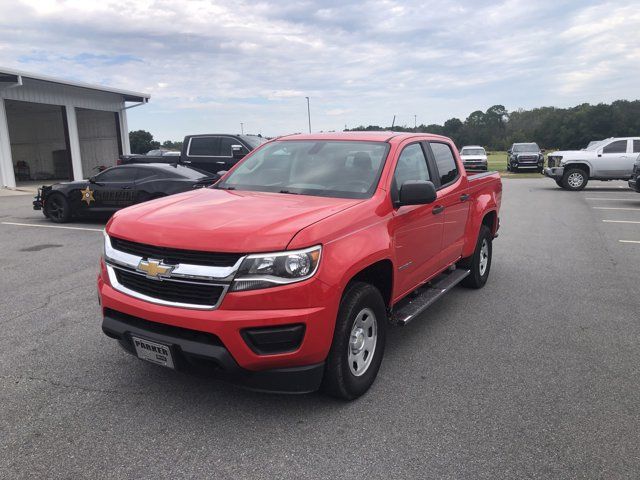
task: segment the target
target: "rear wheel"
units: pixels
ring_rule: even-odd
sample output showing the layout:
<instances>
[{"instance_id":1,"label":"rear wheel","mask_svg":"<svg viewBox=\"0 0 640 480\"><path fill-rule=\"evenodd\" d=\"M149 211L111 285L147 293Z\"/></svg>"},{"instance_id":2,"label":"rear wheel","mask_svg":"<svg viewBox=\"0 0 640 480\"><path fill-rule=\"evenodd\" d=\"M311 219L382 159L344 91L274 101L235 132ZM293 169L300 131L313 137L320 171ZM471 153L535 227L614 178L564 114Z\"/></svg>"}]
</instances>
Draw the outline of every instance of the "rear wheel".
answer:
<instances>
[{"instance_id":1,"label":"rear wheel","mask_svg":"<svg viewBox=\"0 0 640 480\"><path fill-rule=\"evenodd\" d=\"M349 286L342 299L336 323L332 345L327 359L322 388L325 393L346 400L352 400L364 394L374 382L381 364L385 346L387 321L384 301L378 289L367 283L355 282Z\"/></svg>"},{"instance_id":2,"label":"rear wheel","mask_svg":"<svg viewBox=\"0 0 640 480\"><path fill-rule=\"evenodd\" d=\"M570 169L565 171L562 179L562 186L566 189L574 191L578 191L583 189L587 185L588 181L588 175L584 170L580 169Z\"/></svg>"},{"instance_id":3,"label":"rear wheel","mask_svg":"<svg viewBox=\"0 0 640 480\"><path fill-rule=\"evenodd\" d=\"M482 225L479 234L475 251L472 256L462 260L459 264L460 267L470 269L470 274L460 284L466 287L477 289L481 288L486 284L489 274L491 266L492 250L492 237L490 229L486 225Z\"/></svg>"},{"instance_id":4,"label":"rear wheel","mask_svg":"<svg viewBox=\"0 0 640 480\"><path fill-rule=\"evenodd\" d=\"M55 223L64 223L69 221L71 216L70 206L68 200L61 194L55 193L47 196L45 203L45 215Z\"/></svg>"}]
</instances>

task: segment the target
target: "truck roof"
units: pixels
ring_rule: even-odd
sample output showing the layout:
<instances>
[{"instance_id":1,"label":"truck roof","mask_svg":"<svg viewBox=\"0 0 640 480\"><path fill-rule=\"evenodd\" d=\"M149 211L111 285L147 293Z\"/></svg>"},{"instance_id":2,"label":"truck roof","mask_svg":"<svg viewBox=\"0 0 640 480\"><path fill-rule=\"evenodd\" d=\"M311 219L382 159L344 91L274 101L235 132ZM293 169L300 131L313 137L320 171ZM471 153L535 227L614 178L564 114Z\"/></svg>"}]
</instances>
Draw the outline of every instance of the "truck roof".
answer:
<instances>
[{"instance_id":1,"label":"truck roof","mask_svg":"<svg viewBox=\"0 0 640 480\"><path fill-rule=\"evenodd\" d=\"M278 137L277 140L335 140L364 141L393 142L399 142L408 138L417 137L431 139L448 140L443 136L426 133L400 132L385 131L352 131L348 132L328 132L305 134L295 134Z\"/></svg>"}]
</instances>

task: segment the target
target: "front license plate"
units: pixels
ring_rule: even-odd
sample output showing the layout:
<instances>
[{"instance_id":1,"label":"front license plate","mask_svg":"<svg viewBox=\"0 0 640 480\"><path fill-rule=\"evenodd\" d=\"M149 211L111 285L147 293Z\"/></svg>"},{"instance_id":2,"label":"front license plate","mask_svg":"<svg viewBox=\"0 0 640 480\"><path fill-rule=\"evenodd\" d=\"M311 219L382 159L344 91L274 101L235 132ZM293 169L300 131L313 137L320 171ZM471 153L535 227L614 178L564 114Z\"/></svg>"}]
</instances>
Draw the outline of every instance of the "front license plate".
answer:
<instances>
[{"instance_id":1,"label":"front license plate","mask_svg":"<svg viewBox=\"0 0 640 480\"><path fill-rule=\"evenodd\" d=\"M150 341L136 337L131 337L138 357L141 359L164 366L171 368L175 368L170 348L169 346Z\"/></svg>"}]
</instances>

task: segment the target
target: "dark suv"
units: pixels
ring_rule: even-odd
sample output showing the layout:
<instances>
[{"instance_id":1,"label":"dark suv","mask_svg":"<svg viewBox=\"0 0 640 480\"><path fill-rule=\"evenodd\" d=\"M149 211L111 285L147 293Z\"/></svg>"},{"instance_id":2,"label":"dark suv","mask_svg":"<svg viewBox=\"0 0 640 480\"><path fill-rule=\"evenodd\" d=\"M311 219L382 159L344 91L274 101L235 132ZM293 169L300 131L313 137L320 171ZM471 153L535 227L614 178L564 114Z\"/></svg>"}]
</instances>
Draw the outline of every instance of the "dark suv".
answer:
<instances>
[{"instance_id":1,"label":"dark suv","mask_svg":"<svg viewBox=\"0 0 640 480\"><path fill-rule=\"evenodd\" d=\"M228 170L246 155L267 140L261 136L251 135L221 134L200 134L198 135L189 135L184 138L182 152L171 152L171 155L164 154L160 155L122 155L117 164L144 163L180 163L189 165L213 174Z\"/></svg>"},{"instance_id":2,"label":"dark suv","mask_svg":"<svg viewBox=\"0 0 640 480\"><path fill-rule=\"evenodd\" d=\"M640 193L640 184L638 183L640 178L640 154L637 158L632 171L632 177L628 180L628 184L630 188L639 193Z\"/></svg>"},{"instance_id":3,"label":"dark suv","mask_svg":"<svg viewBox=\"0 0 640 480\"><path fill-rule=\"evenodd\" d=\"M525 170L535 170L539 173L542 173L544 165L544 153L536 143L514 143L508 151L507 164L507 170L513 172L517 172L521 169Z\"/></svg>"}]
</instances>

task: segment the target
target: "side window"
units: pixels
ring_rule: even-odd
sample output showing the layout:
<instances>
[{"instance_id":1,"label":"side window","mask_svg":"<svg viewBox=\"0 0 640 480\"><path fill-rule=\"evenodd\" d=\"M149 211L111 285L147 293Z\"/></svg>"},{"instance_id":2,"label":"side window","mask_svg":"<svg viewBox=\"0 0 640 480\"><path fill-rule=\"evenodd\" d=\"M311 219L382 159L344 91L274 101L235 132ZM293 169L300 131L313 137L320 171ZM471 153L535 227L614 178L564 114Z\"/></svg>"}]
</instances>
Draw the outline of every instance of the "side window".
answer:
<instances>
[{"instance_id":1,"label":"side window","mask_svg":"<svg viewBox=\"0 0 640 480\"><path fill-rule=\"evenodd\" d=\"M636 153L640 153L640 140L633 140L633 152Z\"/></svg>"},{"instance_id":2,"label":"side window","mask_svg":"<svg viewBox=\"0 0 640 480\"><path fill-rule=\"evenodd\" d=\"M398 160L395 171L394 176L396 187L399 190L403 183L409 180L430 180L430 176L428 171L426 158L420 144L416 143L405 147Z\"/></svg>"},{"instance_id":3,"label":"side window","mask_svg":"<svg viewBox=\"0 0 640 480\"><path fill-rule=\"evenodd\" d=\"M627 148L627 140L620 140L612 142L603 148L603 154L620 153L625 153Z\"/></svg>"},{"instance_id":4,"label":"side window","mask_svg":"<svg viewBox=\"0 0 640 480\"><path fill-rule=\"evenodd\" d=\"M458 177L458 168L453 154L450 148L447 144L430 142L430 146L433 153L440 177L440 184L445 185L450 183Z\"/></svg>"},{"instance_id":5,"label":"side window","mask_svg":"<svg viewBox=\"0 0 640 480\"><path fill-rule=\"evenodd\" d=\"M191 138L189 148L188 155L199 156L220 156L220 137L195 137L195 138Z\"/></svg>"},{"instance_id":6,"label":"side window","mask_svg":"<svg viewBox=\"0 0 640 480\"><path fill-rule=\"evenodd\" d=\"M220 140L220 151L219 155L225 157L233 157L232 145L242 145L242 143L235 138L227 137L222 137ZM243 146L242 151L243 154L247 154L248 150Z\"/></svg>"},{"instance_id":7,"label":"side window","mask_svg":"<svg viewBox=\"0 0 640 480\"><path fill-rule=\"evenodd\" d=\"M155 170L148 168L137 168L136 177L136 181L138 182L142 181L147 180L155 176L159 176Z\"/></svg>"},{"instance_id":8,"label":"side window","mask_svg":"<svg viewBox=\"0 0 640 480\"><path fill-rule=\"evenodd\" d=\"M133 182L135 175L137 169L128 167L123 168L113 167L103 172L96 176L96 181L101 182Z\"/></svg>"}]
</instances>

